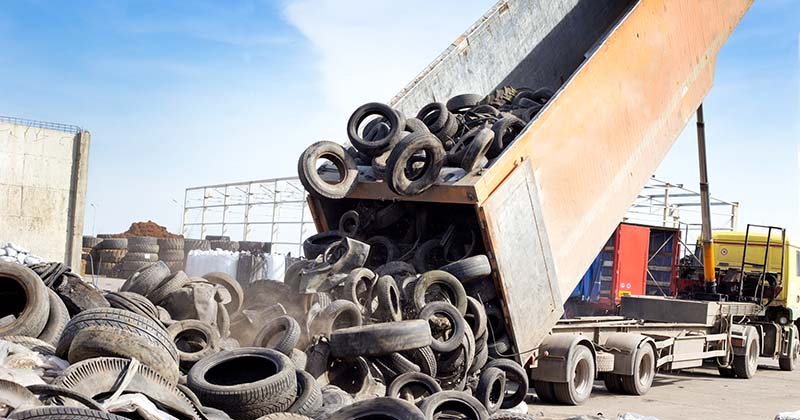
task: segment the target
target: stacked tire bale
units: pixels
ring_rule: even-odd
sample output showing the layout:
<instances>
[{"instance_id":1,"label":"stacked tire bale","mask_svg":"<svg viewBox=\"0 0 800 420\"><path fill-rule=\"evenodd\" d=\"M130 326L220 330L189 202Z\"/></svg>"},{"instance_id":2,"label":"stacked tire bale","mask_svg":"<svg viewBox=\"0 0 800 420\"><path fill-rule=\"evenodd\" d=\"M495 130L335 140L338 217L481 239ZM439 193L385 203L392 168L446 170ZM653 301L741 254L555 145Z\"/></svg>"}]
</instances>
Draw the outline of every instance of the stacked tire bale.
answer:
<instances>
[{"instance_id":1,"label":"stacked tire bale","mask_svg":"<svg viewBox=\"0 0 800 420\"><path fill-rule=\"evenodd\" d=\"M96 257L95 250L96 246L103 241L103 239L90 236L83 236L82 239L81 268L81 274L94 274L97 267L95 261Z\"/></svg>"},{"instance_id":2,"label":"stacked tire bale","mask_svg":"<svg viewBox=\"0 0 800 420\"><path fill-rule=\"evenodd\" d=\"M227 239L221 239L217 240L209 240L210 249L215 250L219 249L224 251L237 252L239 251L239 242L235 241L231 241Z\"/></svg>"},{"instance_id":3,"label":"stacked tire bale","mask_svg":"<svg viewBox=\"0 0 800 420\"><path fill-rule=\"evenodd\" d=\"M402 112L382 103L368 103L355 110L347 124L347 133L351 146L346 148L332 141L321 141L312 145L301 155L298 165L299 178L308 192L323 197L333 199L345 198L358 181L359 167L370 166L372 171L364 176L371 180L383 180L394 193L405 196L418 195L439 181L452 182L486 168L510 145L553 95L552 89L544 88L536 90L506 86L496 90L489 95L463 94L451 98L445 103L433 102L423 107L415 117L406 117ZM331 164L319 166L319 160L328 160Z\"/></svg>"},{"instance_id":4,"label":"stacked tire bale","mask_svg":"<svg viewBox=\"0 0 800 420\"><path fill-rule=\"evenodd\" d=\"M119 277L124 278L128 278L137 271L159 260L159 246L156 238L150 237L127 237L127 252L120 265Z\"/></svg>"},{"instance_id":5,"label":"stacked tire bale","mask_svg":"<svg viewBox=\"0 0 800 420\"><path fill-rule=\"evenodd\" d=\"M128 249L128 240L125 238L116 238L111 237L102 239L100 243L95 246L94 259L96 266L94 272L99 275L111 277L120 277L122 270L122 261L126 256Z\"/></svg>"},{"instance_id":6,"label":"stacked tire bale","mask_svg":"<svg viewBox=\"0 0 800 420\"><path fill-rule=\"evenodd\" d=\"M185 258L184 245L184 239L179 237L174 238L157 238L158 248L158 259L165 262L166 264L173 273L184 269Z\"/></svg>"}]
</instances>

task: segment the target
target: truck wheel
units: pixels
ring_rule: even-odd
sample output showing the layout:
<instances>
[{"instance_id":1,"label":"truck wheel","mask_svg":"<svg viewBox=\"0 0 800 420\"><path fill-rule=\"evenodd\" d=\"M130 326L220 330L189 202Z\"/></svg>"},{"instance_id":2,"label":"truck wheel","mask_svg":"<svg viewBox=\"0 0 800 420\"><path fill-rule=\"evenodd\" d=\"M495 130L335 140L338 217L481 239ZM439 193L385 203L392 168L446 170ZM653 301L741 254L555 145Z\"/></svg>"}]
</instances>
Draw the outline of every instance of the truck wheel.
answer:
<instances>
[{"instance_id":1,"label":"truck wheel","mask_svg":"<svg viewBox=\"0 0 800 420\"><path fill-rule=\"evenodd\" d=\"M718 370L721 377L728 378L733 378L737 375L736 374L732 368L728 367L722 367L718 366Z\"/></svg>"},{"instance_id":2,"label":"truck wheel","mask_svg":"<svg viewBox=\"0 0 800 420\"><path fill-rule=\"evenodd\" d=\"M655 354L652 347L648 344L645 344L636 351L633 375L627 375L621 376L621 384L624 392L631 395L643 395L648 392L652 384L655 374Z\"/></svg>"},{"instance_id":3,"label":"truck wheel","mask_svg":"<svg viewBox=\"0 0 800 420\"><path fill-rule=\"evenodd\" d=\"M752 378L756 372L758 365L758 359L760 351L760 347L759 340L755 334L751 334L746 337L745 347L746 351L745 356L735 356L733 362L733 367L734 371L739 378L746 379Z\"/></svg>"},{"instance_id":4,"label":"truck wheel","mask_svg":"<svg viewBox=\"0 0 800 420\"><path fill-rule=\"evenodd\" d=\"M800 342L798 339L798 332L797 327L792 327L792 336L793 338L789 356L779 359L779 366L781 370L786 371L793 371L796 367L797 364L800 357Z\"/></svg>"},{"instance_id":5,"label":"truck wheel","mask_svg":"<svg viewBox=\"0 0 800 420\"><path fill-rule=\"evenodd\" d=\"M586 346L578 346L572 353L569 360L567 370L572 373L573 380L565 383L553 383L556 398L561 404L576 405L581 405L590 395L592 390L595 372L595 362L591 352Z\"/></svg>"},{"instance_id":6,"label":"truck wheel","mask_svg":"<svg viewBox=\"0 0 800 420\"><path fill-rule=\"evenodd\" d=\"M544 381L534 380L533 385L536 393L538 397L542 402L551 403L556 401L552 382L548 382Z\"/></svg>"}]
</instances>

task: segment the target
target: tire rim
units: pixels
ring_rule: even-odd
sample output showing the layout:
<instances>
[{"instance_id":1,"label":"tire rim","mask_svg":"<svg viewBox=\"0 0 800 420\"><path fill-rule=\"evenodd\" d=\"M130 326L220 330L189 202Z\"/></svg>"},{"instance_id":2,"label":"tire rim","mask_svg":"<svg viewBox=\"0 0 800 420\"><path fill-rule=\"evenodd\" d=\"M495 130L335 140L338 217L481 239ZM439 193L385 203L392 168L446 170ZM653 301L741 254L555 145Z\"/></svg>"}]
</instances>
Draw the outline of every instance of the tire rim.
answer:
<instances>
[{"instance_id":1,"label":"tire rim","mask_svg":"<svg viewBox=\"0 0 800 420\"><path fill-rule=\"evenodd\" d=\"M589 363L586 359L580 359L577 363L575 369L573 381L573 385L575 389L577 394L582 395L586 393L591 387Z\"/></svg>"},{"instance_id":2,"label":"tire rim","mask_svg":"<svg viewBox=\"0 0 800 420\"><path fill-rule=\"evenodd\" d=\"M654 369L653 368L653 358L651 352L645 352L641 360L640 361L638 375L640 384L647 386L652 382Z\"/></svg>"}]
</instances>

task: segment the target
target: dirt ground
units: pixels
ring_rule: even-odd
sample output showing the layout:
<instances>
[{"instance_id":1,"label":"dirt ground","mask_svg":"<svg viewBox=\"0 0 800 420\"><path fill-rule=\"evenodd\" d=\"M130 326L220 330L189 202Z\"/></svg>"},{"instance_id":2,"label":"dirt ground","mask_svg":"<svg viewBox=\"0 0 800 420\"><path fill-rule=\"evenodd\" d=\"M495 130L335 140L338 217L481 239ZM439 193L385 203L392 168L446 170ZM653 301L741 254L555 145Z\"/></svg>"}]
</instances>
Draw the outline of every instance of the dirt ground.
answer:
<instances>
[{"instance_id":1,"label":"dirt ground","mask_svg":"<svg viewBox=\"0 0 800 420\"><path fill-rule=\"evenodd\" d=\"M621 396L608 393L601 380L596 381L591 398L584 405L576 407L551 405L533 401L529 406L529 413L538 415L541 419L562 419L578 415L602 415L611 419L622 413L631 412L664 420L679 419L683 420L696 419L772 419L780 412L800 410L800 370L789 372L780 371L776 362L762 358L757 374L750 380L721 378L713 366L688 370L678 374L659 374L655 379L652 389L644 396Z\"/></svg>"}]
</instances>

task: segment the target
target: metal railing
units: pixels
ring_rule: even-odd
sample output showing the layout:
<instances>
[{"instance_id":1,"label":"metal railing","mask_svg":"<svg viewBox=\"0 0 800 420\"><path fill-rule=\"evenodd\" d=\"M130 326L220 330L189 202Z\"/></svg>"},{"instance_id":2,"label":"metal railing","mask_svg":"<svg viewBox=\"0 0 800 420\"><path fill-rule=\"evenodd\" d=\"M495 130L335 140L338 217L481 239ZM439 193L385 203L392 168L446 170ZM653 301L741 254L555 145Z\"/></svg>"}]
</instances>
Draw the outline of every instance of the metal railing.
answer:
<instances>
[{"instance_id":1,"label":"metal railing","mask_svg":"<svg viewBox=\"0 0 800 420\"><path fill-rule=\"evenodd\" d=\"M81 127L74 125L59 123L34 120L8 116L4 116L0 115L0 122L5 122L13 124L22 125L37 128L50 129L75 134L84 131Z\"/></svg>"}]
</instances>

